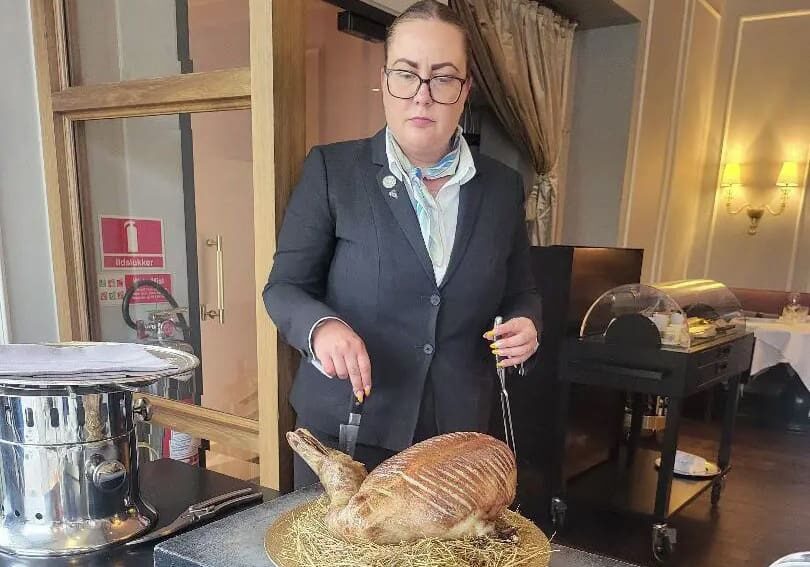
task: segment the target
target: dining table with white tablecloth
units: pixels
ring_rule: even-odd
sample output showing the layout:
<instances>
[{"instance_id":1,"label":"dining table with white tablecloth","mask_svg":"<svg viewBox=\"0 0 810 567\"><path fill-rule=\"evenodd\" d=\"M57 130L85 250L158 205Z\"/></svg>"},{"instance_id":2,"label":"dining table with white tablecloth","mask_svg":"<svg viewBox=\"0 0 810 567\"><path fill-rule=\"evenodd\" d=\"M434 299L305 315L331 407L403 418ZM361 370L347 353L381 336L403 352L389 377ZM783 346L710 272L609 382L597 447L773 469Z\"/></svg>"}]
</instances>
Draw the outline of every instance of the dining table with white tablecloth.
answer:
<instances>
[{"instance_id":1,"label":"dining table with white tablecloth","mask_svg":"<svg viewBox=\"0 0 810 567\"><path fill-rule=\"evenodd\" d=\"M754 332L756 339L751 370L752 377L769 368L781 363L787 363L799 377L805 386L810 390L810 322L787 322L779 319L749 318L746 323L748 330Z\"/></svg>"}]
</instances>

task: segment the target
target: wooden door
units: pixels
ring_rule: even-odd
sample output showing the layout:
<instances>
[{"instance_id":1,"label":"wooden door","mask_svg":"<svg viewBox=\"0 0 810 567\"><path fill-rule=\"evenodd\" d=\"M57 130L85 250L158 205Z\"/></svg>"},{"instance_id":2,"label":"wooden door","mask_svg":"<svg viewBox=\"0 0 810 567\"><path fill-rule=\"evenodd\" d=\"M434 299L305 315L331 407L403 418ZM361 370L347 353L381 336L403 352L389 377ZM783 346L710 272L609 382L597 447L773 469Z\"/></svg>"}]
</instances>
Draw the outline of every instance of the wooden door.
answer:
<instances>
[{"instance_id":1,"label":"wooden door","mask_svg":"<svg viewBox=\"0 0 810 567\"><path fill-rule=\"evenodd\" d=\"M170 194L187 196L189 169L194 182L194 205L206 210L191 215L187 198L183 208L183 233L197 238L186 249L185 296L203 348L203 379L209 380L205 359L211 360L211 399L198 406L153 397L156 422L209 440L223 453L257 465L262 485L284 489L291 485L291 465L280 436L293 425L286 399L295 360L290 349L281 345L259 297L272 261L277 227L305 154L303 3L278 0L156 0L146 3L113 3L102 0L30 0L32 17L60 336L64 340L87 340L100 336L105 319L99 286L105 266L93 228L102 213L97 196L111 187L127 186L126 195L143 195L161 185ZM231 266L243 276L224 279L237 287L224 301L234 307L236 331L200 317L194 304L216 304L216 257L207 253L220 234L228 265L228 243L232 240ZM232 217L219 227L210 223L217 199L229 185L238 186L239 201L232 212L250 218L236 234ZM216 141L221 132L230 132L242 144L239 156ZM196 141L199 152L188 160L183 124L190 125L192 151ZM236 402L224 396L228 383L245 386ZM222 344L224 332L241 347L238 356ZM163 226L179 230L175 216ZM176 62L164 54L177 52ZM215 349L206 354L204 343ZM179 159L166 159L176 151Z\"/></svg>"}]
</instances>

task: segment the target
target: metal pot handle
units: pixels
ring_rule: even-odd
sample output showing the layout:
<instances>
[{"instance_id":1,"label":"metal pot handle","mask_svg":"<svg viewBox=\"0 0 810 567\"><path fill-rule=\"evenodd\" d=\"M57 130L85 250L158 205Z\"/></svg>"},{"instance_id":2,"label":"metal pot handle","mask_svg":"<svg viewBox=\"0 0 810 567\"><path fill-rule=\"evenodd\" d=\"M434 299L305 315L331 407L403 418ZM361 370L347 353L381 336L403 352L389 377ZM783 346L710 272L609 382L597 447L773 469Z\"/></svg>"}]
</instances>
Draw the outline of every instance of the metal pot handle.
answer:
<instances>
[{"instance_id":1,"label":"metal pot handle","mask_svg":"<svg viewBox=\"0 0 810 567\"><path fill-rule=\"evenodd\" d=\"M142 422L147 422L151 420L153 415L153 410L149 401L144 398L138 398L133 403L133 415Z\"/></svg>"},{"instance_id":2,"label":"metal pot handle","mask_svg":"<svg viewBox=\"0 0 810 567\"><path fill-rule=\"evenodd\" d=\"M113 459L109 460L105 460L103 456L98 454L91 457L86 464L87 474L88 478L99 491L106 492L114 492L120 489L126 481L128 476L128 472L125 466L120 461Z\"/></svg>"}]
</instances>

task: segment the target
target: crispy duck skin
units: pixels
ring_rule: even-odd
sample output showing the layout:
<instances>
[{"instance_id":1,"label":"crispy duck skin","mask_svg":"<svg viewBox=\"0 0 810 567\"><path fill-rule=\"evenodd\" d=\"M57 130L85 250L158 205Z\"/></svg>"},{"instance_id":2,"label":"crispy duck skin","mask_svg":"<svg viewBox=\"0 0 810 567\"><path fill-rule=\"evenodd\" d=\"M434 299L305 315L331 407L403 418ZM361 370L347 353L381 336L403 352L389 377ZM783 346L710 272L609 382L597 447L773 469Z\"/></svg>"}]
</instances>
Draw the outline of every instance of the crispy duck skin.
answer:
<instances>
[{"instance_id":1,"label":"crispy duck skin","mask_svg":"<svg viewBox=\"0 0 810 567\"><path fill-rule=\"evenodd\" d=\"M286 434L290 445L307 463L318 476L330 500L325 522L333 534L347 541L371 541L382 545L424 538L454 539L494 534L496 520L515 497L517 472L514 455L504 443L486 434L467 432L443 434L419 443L392 457L368 474L363 465L352 460L348 455L324 446L304 428Z\"/></svg>"}]
</instances>

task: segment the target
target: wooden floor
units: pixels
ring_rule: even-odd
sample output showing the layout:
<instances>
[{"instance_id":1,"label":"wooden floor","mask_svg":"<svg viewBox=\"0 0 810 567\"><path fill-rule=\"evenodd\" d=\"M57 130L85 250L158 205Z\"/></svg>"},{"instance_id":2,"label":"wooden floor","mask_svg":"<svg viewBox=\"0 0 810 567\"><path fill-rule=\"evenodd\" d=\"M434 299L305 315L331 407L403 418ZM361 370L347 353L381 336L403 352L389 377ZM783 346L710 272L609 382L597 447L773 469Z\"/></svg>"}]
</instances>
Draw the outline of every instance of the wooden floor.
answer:
<instances>
[{"instance_id":1,"label":"wooden floor","mask_svg":"<svg viewBox=\"0 0 810 567\"><path fill-rule=\"evenodd\" d=\"M766 429L743 423L738 423L732 451L732 468L718 508L712 511L708 493L703 494L672 519L671 525L677 529L677 550L667 565L682 567L767 567L776 559L793 552L810 550L810 434L791 433L785 430ZM561 544L602 554L643 565L656 565L651 558L651 525L649 520L631 519L624 515L573 508L568 511L565 529L553 538ZM706 457L716 455L718 425L695 421L688 421L683 425L679 448Z\"/></svg>"}]
</instances>

